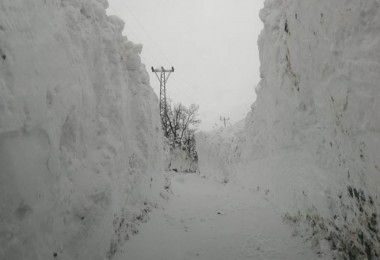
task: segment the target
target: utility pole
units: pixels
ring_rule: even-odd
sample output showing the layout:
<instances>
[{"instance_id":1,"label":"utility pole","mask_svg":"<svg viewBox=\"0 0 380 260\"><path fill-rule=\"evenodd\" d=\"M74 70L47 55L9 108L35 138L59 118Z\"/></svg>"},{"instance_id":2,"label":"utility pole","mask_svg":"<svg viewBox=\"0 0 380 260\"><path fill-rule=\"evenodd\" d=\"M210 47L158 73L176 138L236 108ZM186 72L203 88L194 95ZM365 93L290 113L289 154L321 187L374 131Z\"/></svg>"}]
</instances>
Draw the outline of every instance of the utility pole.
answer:
<instances>
[{"instance_id":1,"label":"utility pole","mask_svg":"<svg viewBox=\"0 0 380 260\"><path fill-rule=\"evenodd\" d=\"M158 68L151 67L153 73L154 72L155 73L160 83L160 102L159 107L160 105L160 111L161 121L164 132L167 137L168 133L168 122L167 124L168 116L168 112L166 94L166 84L169 78L171 73L175 71L173 66L170 70L164 69L164 67Z\"/></svg>"},{"instance_id":2,"label":"utility pole","mask_svg":"<svg viewBox=\"0 0 380 260\"><path fill-rule=\"evenodd\" d=\"M226 127L227 123L230 119L231 118L221 117L220 116L220 121L223 121L224 123L224 127Z\"/></svg>"}]
</instances>

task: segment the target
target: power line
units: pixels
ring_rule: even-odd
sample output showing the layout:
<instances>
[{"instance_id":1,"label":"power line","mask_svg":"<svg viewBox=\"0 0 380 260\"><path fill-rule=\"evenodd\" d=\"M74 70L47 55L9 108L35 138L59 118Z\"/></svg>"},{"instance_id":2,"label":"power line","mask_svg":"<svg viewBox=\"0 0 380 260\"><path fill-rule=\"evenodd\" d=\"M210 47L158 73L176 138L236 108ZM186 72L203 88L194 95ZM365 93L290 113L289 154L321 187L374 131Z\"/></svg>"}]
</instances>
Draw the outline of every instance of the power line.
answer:
<instances>
[{"instance_id":1,"label":"power line","mask_svg":"<svg viewBox=\"0 0 380 260\"><path fill-rule=\"evenodd\" d=\"M172 63L171 62L163 52L161 48L153 38L150 34L145 28L143 25L134 13L127 5L124 1L122 2L129 12L130 12L142 29L150 39L154 45L156 45L158 50L159 50L165 59L170 63Z\"/></svg>"},{"instance_id":2,"label":"power line","mask_svg":"<svg viewBox=\"0 0 380 260\"><path fill-rule=\"evenodd\" d=\"M164 59L170 64L174 64L164 52L159 45L153 38L131 9L128 6L124 1L120 1L123 5L129 12L135 20L136 22L141 28L143 30L150 40L156 47L159 51ZM184 84L187 88L184 88L178 91L180 91L180 92L184 91L187 95L192 95L188 92L187 87L188 88L191 88L190 84L186 81L182 75L182 74L177 72L176 74L178 75L180 79ZM152 53L146 45L143 46L145 46L144 48L157 63L157 65L161 63L157 61L156 56L152 54ZM140 42L142 41L138 39Z\"/></svg>"},{"instance_id":3,"label":"power line","mask_svg":"<svg viewBox=\"0 0 380 260\"><path fill-rule=\"evenodd\" d=\"M158 59L157 58L149 49L148 46L147 46L143 44L143 50L147 52L155 61L156 63ZM143 42L140 37L139 37L129 28L130 27L126 25L125 27L128 29L128 34L135 35L135 38L141 43Z\"/></svg>"},{"instance_id":4,"label":"power line","mask_svg":"<svg viewBox=\"0 0 380 260\"><path fill-rule=\"evenodd\" d=\"M137 34L132 31L128 24L128 23L125 22L125 28L127 28L128 32L127 38L128 36L129 40L131 35L132 38L135 38L138 42L143 43L142 39L141 38L137 36ZM154 60L156 62L158 61L157 57L149 50L149 47L143 44L143 50L149 54ZM110 7L116 15L118 13L111 5ZM145 59L149 61L146 57L145 55ZM123 1L122 3L124 3Z\"/></svg>"}]
</instances>

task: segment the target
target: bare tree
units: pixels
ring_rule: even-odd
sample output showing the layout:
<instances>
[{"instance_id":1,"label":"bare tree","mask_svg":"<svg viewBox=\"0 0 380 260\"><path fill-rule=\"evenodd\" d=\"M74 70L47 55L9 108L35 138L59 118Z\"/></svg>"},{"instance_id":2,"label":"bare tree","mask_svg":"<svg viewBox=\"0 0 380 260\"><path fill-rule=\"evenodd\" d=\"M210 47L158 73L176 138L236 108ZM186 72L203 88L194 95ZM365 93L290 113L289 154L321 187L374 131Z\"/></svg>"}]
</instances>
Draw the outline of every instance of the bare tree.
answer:
<instances>
[{"instance_id":1,"label":"bare tree","mask_svg":"<svg viewBox=\"0 0 380 260\"><path fill-rule=\"evenodd\" d=\"M168 137L173 147L177 146L180 147L185 144L185 141L189 142L194 134L197 126L199 126L201 121L198 117L199 105L195 104L191 104L189 107L185 107L183 104L179 103L172 106L170 102L168 105L167 121L168 125Z\"/></svg>"}]
</instances>

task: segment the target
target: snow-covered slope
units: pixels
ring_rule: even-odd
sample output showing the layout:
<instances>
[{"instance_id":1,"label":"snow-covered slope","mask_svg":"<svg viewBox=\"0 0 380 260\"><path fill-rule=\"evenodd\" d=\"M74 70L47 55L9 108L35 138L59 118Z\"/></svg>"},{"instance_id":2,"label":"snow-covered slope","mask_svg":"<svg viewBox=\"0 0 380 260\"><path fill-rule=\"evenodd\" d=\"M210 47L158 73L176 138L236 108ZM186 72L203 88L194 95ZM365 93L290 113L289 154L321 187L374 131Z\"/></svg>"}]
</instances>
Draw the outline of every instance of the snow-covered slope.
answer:
<instances>
[{"instance_id":1,"label":"snow-covered slope","mask_svg":"<svg viewBox=\"0 0 380 260\"><path fill-rule=\"evenodd\" d=\"M261 81L257 89L257 99L246 119L241 157L239 161L237 180L244 185L265 192L276 207L283 212L285 221L295 226L295 233L313 241L314 248L326 259L378 259L380 254L379 219L378 214L380 190L380 40L380 3L376 0L339 0L335 1L289 0L267 0L260 16L264 23L264 29L259 38L261 69Z\"/></svg>"},{"instance_id":2,"label":"snow-covered slope","mask_svg":"<svg viewBox=\"0 0 380 260\"><path fill-rule=\"evenodd\" d=\"M40 1L18 0L7 0L0 3L0 259L100 259L111 258L120 245L137 230L138 223L146 219L146 213L156 205L155 198L164 186L162 175L163 167L161 130L159 117L157 99L150 86L147 72L141 63L139 54L142 46L133 44L121 35L124 24L119 18L105 15L107 0L50 0Z\"/></svg>"}]
</instances>

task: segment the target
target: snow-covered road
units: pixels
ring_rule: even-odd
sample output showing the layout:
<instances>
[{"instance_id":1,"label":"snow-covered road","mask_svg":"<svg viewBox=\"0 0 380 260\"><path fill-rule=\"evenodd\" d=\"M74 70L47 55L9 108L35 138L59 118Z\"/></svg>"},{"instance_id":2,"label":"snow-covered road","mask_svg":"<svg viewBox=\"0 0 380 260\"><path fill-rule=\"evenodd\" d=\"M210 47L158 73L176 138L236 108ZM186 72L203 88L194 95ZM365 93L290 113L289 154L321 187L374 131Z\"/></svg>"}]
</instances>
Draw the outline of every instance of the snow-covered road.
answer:
<instances>
[{"instance_id":1,"label":"snow-covered road","mask_svg":"<svg viewBox=\"0 0 380 260\"><path fill-rule=\"evenodd\" d=\"M140 233L132 237L126 244L122 253L115 256L116 260L185 260L195 259L212 260L277 259L287 259L291 260L304 259L317 259L307 244L303 242L301 238L293 237L291 228L282 222L281 215L266 199L265 192L245 189L233 184L222 184L193 175L172 175L172 182L173 195L164 209L152 211L150 220L140 227Z\"/></svg>"}]
</instances>

